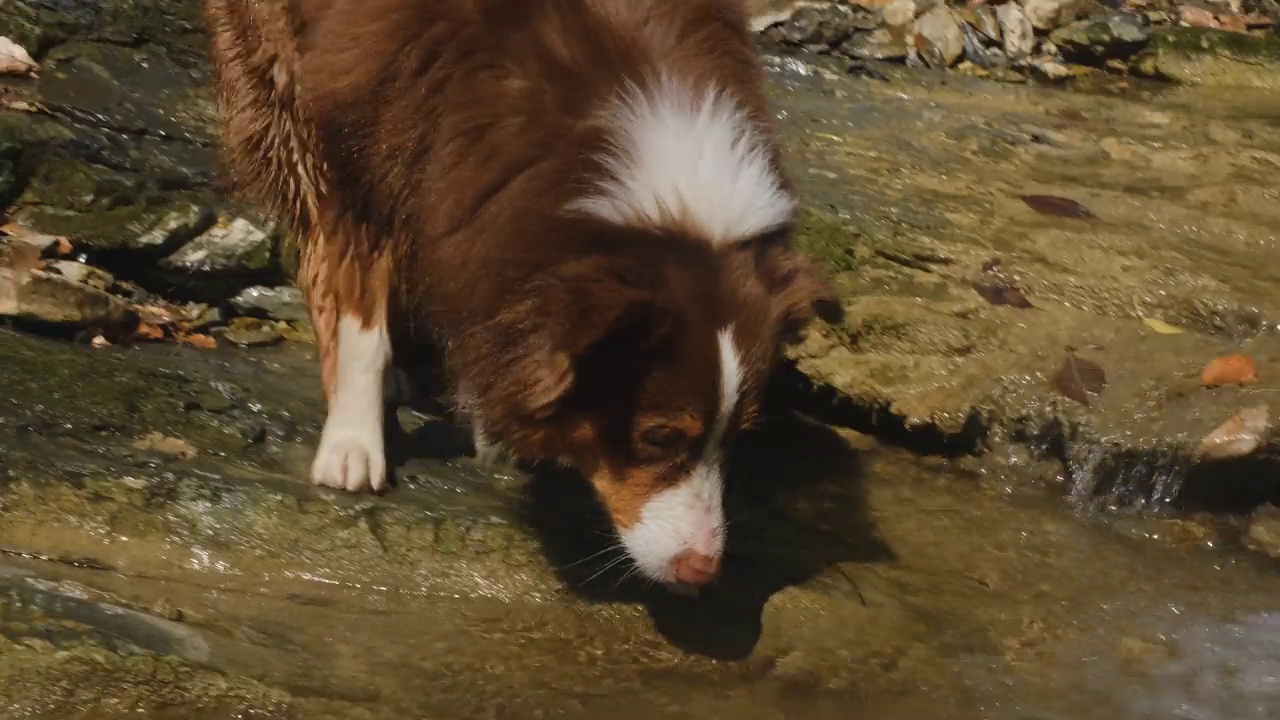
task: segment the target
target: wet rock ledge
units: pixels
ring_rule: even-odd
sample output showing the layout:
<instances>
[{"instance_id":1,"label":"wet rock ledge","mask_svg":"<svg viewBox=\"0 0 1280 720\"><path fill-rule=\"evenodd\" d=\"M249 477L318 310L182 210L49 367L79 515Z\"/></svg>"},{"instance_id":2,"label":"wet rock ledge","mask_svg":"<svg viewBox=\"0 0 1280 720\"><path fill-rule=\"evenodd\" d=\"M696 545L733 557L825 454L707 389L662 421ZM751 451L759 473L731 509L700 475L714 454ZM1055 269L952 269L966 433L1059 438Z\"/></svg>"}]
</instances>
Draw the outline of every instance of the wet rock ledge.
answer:
<instances>
[{"instance_id":1,"label":"wet rock ledge","mask_svg":"<svg viewBox=\"0 0 1280 720\"><path fill-rule=\"evenodd\" d=\"M1081 500L1113 505L1246 507L1277 497L1275 413L1255 410L1273 401L1277 375L1276 227L1280 226L1273 180L1280 165L1273 86L1279 76L1274 0L1207 5L1043 0L954 6L932 1L762 2L756 26L806 205L800 243L834 271L846 293L847 326L814 329L777 382L778 399L833 424L853 426L930 453L982 455L997 472L1061 486ZM308 330L280 230L220 192L208 68L196 1L15 2L0 7L0 35L29 50L34 67L5 75L0 99L1 313L24 330L73 338L96 347L170 341L201 349L306 342ZM1258 369L1252 381L1203 388L1200 371L1217 357L1247 354ZM1214 429L1251 408L1230 459L1211 459L1196 448ZM1061 80L1085 93L1065 93L1037 85ZM1101 367L1106 383L1090 380L1089 366Z\"/></svg>"}]
</instances>

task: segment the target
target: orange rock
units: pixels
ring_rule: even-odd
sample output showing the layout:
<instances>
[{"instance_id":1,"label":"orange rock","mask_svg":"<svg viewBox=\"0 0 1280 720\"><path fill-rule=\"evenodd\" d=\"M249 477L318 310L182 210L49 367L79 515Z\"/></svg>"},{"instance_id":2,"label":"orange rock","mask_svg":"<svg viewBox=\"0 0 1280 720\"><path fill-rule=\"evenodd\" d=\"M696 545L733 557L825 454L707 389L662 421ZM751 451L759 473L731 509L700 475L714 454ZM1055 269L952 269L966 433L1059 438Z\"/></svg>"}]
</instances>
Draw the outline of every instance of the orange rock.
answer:
<instances>
[{"instance_id":1,"label":"orange rock","mask_svg":"<svg viewBox=\"0 0 1280 720\"><path fill-rule=\"evenodd\" d=\"M1203 385L1210 387L1229 384L1249 384L1257 382L1257 373L1254 361L1246 355L1231 355L1217 358L1208 364L1201 373L1201 381Z\"/></svg>"},{"instance_id":2,"label":"orange rock","mask_svg":"<svg viewBox=\"0 0 1280 720\"><path fill-rule=\"evenodd\" d=\"M1218 15L1218 20L1222 29L1227 31L1244 33L1248 31L1248 26L1242 17L1234 15Z\"/></svg>"},{"instance_id":3,"label":"orange rock","mask_svg":"<svg viewBox=\"0 0 1280 720\"><path fill-rule=\"evenodd\" d=\"M1214 13L1198 6L1184 4L1178 7L1180 21L1184 25L1196 27L1216 29L1221 27Z\"/></svg>"}]
</instances>

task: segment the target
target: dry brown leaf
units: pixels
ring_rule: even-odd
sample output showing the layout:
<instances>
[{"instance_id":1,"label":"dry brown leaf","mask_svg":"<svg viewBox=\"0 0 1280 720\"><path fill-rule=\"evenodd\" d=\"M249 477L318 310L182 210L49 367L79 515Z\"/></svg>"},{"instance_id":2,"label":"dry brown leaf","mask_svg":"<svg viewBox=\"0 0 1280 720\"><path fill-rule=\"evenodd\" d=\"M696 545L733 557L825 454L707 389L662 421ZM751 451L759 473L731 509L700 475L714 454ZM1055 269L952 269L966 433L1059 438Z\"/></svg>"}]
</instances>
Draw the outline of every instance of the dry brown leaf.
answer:
<instances>
[{"instance_id":1,"label":"dry brown leaf","mask_svg":"<svg viewBox=\"0 0 1280 720\"><path fill-rule=\"evenodd\" d=\"M972 283L971 287L991 305L1000 306L1006 306L1021 309L1030 309L1034 307L1026 297L1022 290L1015 285L1002 281L996 281L988 283Z\"/></svg>"},{"instance_id":2,"label":"dry brown leaf","mask_svg":"<svg viewBox=\"0 0 1280 720\"><path fill-rule=\"evenodd\" d=\"M1081 203L1071 199L1062 197L1045 195L1024 195L1019 198L1029 207L1039 213L1061 217L1084 219L1092 219L1096 218L1095 214Z\"/></svg>"},{"instance_id":3,"label":"dry brown leaf","mask_svg":"<svg viewBox=\"0 0 1280 720\"><path fill-rule=\"evenodd\" d=\"M197 450L189 443L183 439L164 435L159 432L151 432L134 441L133 447L143 450L151 450L160 452L186 460L190 460L197 456Z\"/></svg>"},{"instance_id":4,"label":"dry brown leaf","mask_svg":"<svg viewBox=\"0 0 1280 720\"><path fill-rule=\"evenodd\" d=\"M135 332L135 336L140 339L147 340L161 340L166 336L164 331L160 326L144 321L139 323L138 327Z\"/></svg>"},{"instance_id":5,"label":"dry brown leaf","mask_svg":"<svg viewBox=\"0 0 1280 720\"><path fill-rule=\"evenodd\" d=\"M203 349L214 349L217 345L216 341L212 336L196 333L181 335L178 339L181 344Z\"/></svg>"},{"instance_id":6,"label":"dry brown leaf","mask_svg":"<svg viewBox=\"0 0 1280 720\"><path fill-rule=\"evenodd\" d=\"M1194 453L1196 459L1222 460L1247 456L1259 448L1269 427L1269 408L1265 404L1241 410L1219 426L1201 441Z\"/></svg>"},{"instance_id":7,"label":"dry brown leaf","mask_svg":"<svg viewBox=\"0 0 1280 720\"><path fill-rule=\"evenodd\" d=\"M29 54L27 50L7 37L0 36L0 74L15 75L32 75L39 71L40 66Z\"/></svg>"},{"instance_id":8,"label":"dry brown leaf","mask_svg":"<svg viewBox=\"0 0 1280 720\"><path fill-rule=\"evenodd\" d=\"M1050 381L1052 388L1060 394L1090 408L1090 395L1099 395L1107 384L1105 372L1102 367L1088 360L1079 357L1069 348L1065 359Z\"/></svg>"},{"instance_id":9,"label":"dry brown leaf","mask_svg":"<svg viewBox=\"0 0 1280 720\"><path fill-rule=\"evenodd\" d=\"M1249 357L1244 355L1237 354L1217 358L1208 364L1201 373L1201 381L1203 385L1210 387L1231 384L1249 384L1256 383L1258 379L1255 362Z\"/></svg>"}]
</instances>

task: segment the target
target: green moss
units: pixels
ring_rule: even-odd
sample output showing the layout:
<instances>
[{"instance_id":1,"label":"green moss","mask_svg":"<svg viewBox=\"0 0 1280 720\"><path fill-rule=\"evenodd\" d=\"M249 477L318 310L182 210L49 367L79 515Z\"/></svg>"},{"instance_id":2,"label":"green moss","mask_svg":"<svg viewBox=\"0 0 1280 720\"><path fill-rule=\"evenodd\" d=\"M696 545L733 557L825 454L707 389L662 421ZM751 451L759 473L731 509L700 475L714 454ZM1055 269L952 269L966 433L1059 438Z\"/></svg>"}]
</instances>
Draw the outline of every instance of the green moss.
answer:
<instances>
[{"instance_id":1,"label":"green moss","mask_svg":"<svg viewBox=\"0 0 1280 720\"><path fill-rule=\"evenodd\" d=\"M1132 63L1139 73L1183 84L1255 88L1272 90L1280 89L1280 36L1270 33L1262 36L1199 28L1173 28L1154 37L1151 46Z\"/></svg>"},{"instance_id":2,"label":"green moss","mask_svg":"<svg viewBox=\"0 0 1280 720\"><path fill-rule=\"evenodd\" d=\"M1280 63L1280 36L1273 33L1259 35L1193 27L1175 27L1156 35L1151 42L1154 50L1192 55L1224 55L1238 58Z\"/></svg>"},{"instance_id":3,"label":"green moss","mask_svg":"<svg viewBox=\"0 0 1280 720\"><path fill-rule=\"evenodd\" d=\"M861 246L862 235L839 219L808 208L802 208L798 214L794 242L797 248L808 257L825 265L830 269L837 272L849 272L855 270L860 264L862 259Z\"/></svg>"}]
</instances>

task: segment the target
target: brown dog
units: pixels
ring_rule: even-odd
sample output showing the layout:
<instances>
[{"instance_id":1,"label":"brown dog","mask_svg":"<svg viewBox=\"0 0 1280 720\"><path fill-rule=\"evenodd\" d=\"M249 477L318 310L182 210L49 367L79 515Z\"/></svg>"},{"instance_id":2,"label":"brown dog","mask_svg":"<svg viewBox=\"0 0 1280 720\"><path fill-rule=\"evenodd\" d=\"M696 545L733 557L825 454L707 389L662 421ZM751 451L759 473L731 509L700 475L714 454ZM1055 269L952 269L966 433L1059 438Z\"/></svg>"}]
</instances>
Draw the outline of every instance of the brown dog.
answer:
<instances>
[{"instance_id":1,"label":"brown dog","mask_svg":"<svg viewBox=\"0 0 1280 720\"><path fill-rule=\"evenodd\" d=\"M438 344L482 449L487 434L522 459L561 459L591 480L639 571L661 583L704 584L717 575L723 548L722 469L735 435L750 422L783 343L818 313L834 321L840 310L820 275L788 246L796 199L780 161L742 2L726 0L206 0L229 163L242 189L292 223L301 246L301 283L311 306L329 410L311 476L317 484L358 491L384 488L383 385L393 359L428 337Z\"/></svg>"}]
</instances>

